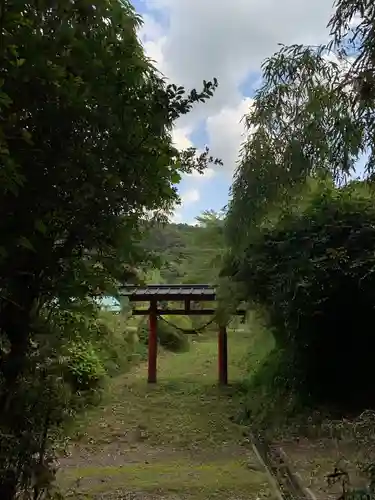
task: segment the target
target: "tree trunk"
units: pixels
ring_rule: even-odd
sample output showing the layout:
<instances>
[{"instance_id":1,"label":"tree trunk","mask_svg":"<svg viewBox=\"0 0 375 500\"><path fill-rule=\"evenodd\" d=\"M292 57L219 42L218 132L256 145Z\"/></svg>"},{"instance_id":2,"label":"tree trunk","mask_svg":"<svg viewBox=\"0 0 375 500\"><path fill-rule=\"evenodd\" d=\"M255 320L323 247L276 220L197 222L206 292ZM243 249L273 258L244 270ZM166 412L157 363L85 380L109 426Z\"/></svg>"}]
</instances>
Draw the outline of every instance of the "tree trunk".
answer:
<instances>
[{"instance_id":1,"label":"tree trunk","mask_svg":"<svg viewBox=\"0 0 375 500\"><path fill-rule=\"evenodd\" d=\"M24 292L21 296L23 300L16 302L16 300L8 300L2 304L0 315L0 322L1 334L8 339L10 346L9 352L3 357L0 369L2 377L0 399L0 440L2 440L1 434L15 436L15 446L17 446L17 440L16 435L21 431L15 427L14 420L15 415L12 409L13 396L17 393L17 385L20 378L25 370L28 352L30 335L32 328L31 320L32 316L32 309L34 300ZM0 443L0 470L0 498L3 500L14 500L17 494L19 475L12 467L12 456L14 452L10 451L11 456L7 456L7 446L1 446L6 443Z\"/></svg>"},{"instance_id":2,"label":"tree trunk","mask_svg":"<svg viewBox=\"0 0 375 500\"><path fill-rule=\"evenodd\" d=\"M2 395L0 401L0 415L7 409L9 397L11 396L18 378L25 369L26 359L28 350L31 327L31 315L33 300L29 299L20 306L14 301L5 303L0 316L0 322L2 334L6 336L10 344L10 351L4 358L1 368L3 379Z\"/></svg>"},{"instance_id":3,"label":"tree trunk","mask_svg":"<svg viewBox=\"0 0 375 500\"><path fill-rule=\"evenodd\" d=\"M15 500L17 493L17 475L12 471L9 470L4 473L0 483L0 498L3 500Z\"/></svg>"}]
</instances>

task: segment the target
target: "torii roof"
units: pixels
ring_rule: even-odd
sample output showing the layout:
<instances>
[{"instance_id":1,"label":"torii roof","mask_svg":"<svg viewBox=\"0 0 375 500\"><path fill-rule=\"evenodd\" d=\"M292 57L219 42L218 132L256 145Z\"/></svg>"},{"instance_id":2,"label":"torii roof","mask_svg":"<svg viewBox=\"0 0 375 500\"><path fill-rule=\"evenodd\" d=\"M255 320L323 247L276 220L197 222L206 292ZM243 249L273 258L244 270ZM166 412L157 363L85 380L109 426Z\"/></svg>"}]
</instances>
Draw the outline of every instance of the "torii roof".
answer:
<instances>
[{"instance_id":1,"label":"torii roof","mask_svg":"<svg viewBox=\"0 0 375 500\"><path fill-rule=\"evenodd\" d=\"M120 289L120 295L128 297L130 301L148 301L153 299L158 301L165 300L170 300L177 301L189 299L196 301L212 301L216 299L216 290L215 286L207 284L188 284L184 285L178 284L155 284L144 286L134 285L126 285Z\"/></svg>"}]
</instances>

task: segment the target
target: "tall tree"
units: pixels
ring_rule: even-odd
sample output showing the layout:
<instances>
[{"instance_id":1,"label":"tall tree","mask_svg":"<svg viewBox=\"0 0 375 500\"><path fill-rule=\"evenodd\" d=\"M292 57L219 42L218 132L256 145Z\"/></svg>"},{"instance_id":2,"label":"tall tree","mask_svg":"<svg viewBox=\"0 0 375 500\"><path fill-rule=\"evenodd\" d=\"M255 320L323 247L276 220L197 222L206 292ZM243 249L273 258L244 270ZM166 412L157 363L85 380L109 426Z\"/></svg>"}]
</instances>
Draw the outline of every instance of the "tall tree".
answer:
<instances>
[{"instance_id":1,"label":"tall tree","mask_svg":"<svg viewBox=\"0 0 375 500\"><path fill-rule=\"evenodd\" d=\"M187 96L182 88L168 86L146 58L136 36L140 20L126 0L66 1L55 3L43 1L2 3L0 53L1 81L1 163L0 284L0 327L10 343L9 363L4 364L4 377L14 379L30 338L31 313L47 301L75 297L93 292L100 283L104 287L114 277L118 260L132 262L135 252L132 242L139 221L147 211L168 210L178 197L174 185L182 173L202 168L209 159L207 151L197 160L193 149L182 153L173 148L170 132L176 117L190 110L193 103L210 97L217 83L206 82L202 93L193 91Z\"/></svg>"},{"instance_id":2,"label":"tall tree","mask_svg":"<svg viewBox=\"0 0 375 500\"><path fill-rule=\"evenodd\" d=\"M275 204L287 203L309 176L330 177L336 181L341 181L354 171L356 162L361 155L368 154L366 169L369 178L373 175L375 164L374 135L375 124L374 113L375 86L374 73L375 32L373 28L375 20L375 10L373 4L364 0L337 0L335 13L329 23L332 38L328 45L317 47L308 47L297 45L283 48L263 64L263 82L255 97L255 106L246 118L250 136L242 149L242 160L235 176L228 216L228 235L231 245L238 250L252 237L251 232Z\"/></svg>"},{"instance_id":3,"label":"tall tree","mask_svg":"<svg viewBox=\"0 0 375 500\"><path fill-rule=\"evenodd\" d=\"M197 157L194 149L180 152L173 145L170 132L177 117L191 110L194 103L210 98L218 83L205 82L202 92L192 91L188 93L181 87L167 84L145 55L136 35L141 20L127 0L62 0L54 3L47 0L9 2L2 0L0 4L0 210L0 319L1 349L0 400L1 424L8 425L6 433L11 434L12 416L8 401L16 394L15 387L25 367L31 344L40 328L41 312L47 308L69 306L72 302L115 286L140 258L137 242L139 223L149 213L167 212L178 198L175 186L183 173L200 170L212 159L207 151ZM8 490L0 490L1 498L14 498L17 479L13 475ZM48 326L43 322L44 333Z\"/></svg>"}]
</instances>

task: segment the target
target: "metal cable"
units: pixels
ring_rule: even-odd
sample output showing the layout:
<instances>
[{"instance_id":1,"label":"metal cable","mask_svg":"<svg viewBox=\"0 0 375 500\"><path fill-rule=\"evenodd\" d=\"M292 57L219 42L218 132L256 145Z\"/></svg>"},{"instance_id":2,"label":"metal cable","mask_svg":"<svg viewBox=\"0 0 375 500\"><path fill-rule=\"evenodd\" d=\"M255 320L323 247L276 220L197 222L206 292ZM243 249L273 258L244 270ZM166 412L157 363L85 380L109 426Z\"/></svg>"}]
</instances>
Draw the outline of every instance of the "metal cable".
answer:
<instances>
[{"instance_id":1,"label":"metal cable","mask_svg":"<svg viewBox=\"0 0 375 500\"><path fill-rule=\"evenodd\" d=\"M167 321L164 317L160 316L157 317L160 319L170 326L180 331L185 334L191 334L198 335L206 328L215 321L215 317L210 320L205 324L201 326L198 328L190 329L186 329L179 327L176 325Z\"/></svg>"}]
</instances>

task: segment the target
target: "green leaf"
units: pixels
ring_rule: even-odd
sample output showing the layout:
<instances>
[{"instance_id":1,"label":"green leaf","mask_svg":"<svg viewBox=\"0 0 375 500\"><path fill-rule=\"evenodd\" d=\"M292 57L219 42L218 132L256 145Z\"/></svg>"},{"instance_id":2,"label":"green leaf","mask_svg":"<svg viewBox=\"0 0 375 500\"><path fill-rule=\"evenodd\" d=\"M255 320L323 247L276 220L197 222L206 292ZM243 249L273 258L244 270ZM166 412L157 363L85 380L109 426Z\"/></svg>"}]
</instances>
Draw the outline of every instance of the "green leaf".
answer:
<instances>
[{"instance_id":1,"label":"green leaf","mask_svg":"<svg viewBox=\"0 0 375 500\"><path fill-rule=\"evenodd\" d=\"M3 259L7 257L8 255L8 253L5 247L4 246L0 246L0 259Z\"/></svg>"},{"instance_id":2,"label":"green leaf","mask_svg":"<svg viewBox=\"0 0 375 500\"><path fill-rule=\"evenodd\" d=\"M7 93L0 91L0 105L6 107L10 106L11 105L13 101Z\"/></svg>"},{"instance_id":3,"label":"green leaf","mask_svg":"<svg viewBox=\"0 0 375 500\"><path fill-rule=\"evenodd\" d=\"M174 184L178 184L181 180L181 175L177 172L173 172L172 176L171 177L171 182Z\"/></svg>"},{"instance_id":4,"label":"green leaf","mask_svg":"<svg viewBox=\"0 0 375 500\"><path fill-rule=\"evenodd\" d=\"M21 236L18 241L20 246L29 250L34 251L36 250L28 238Z\"/></svg>"},{"instance_id":5,"label":"green leaf","mask_svg":"<svg viewBox=\"0 0 375 500\"><path fill-rule=\"evenodd\" d=\"M45 235L47 231L47 227L46 226L42 220L39 219L35 221L34 225L36 230L40 233L44 235Z\"/></svg>"},{"instance_id":6,"label":"green leaf","mask_svg":"<svg viewBox=\"0 0 375 500\"><path fill-rule=\"evenodd\" d=\"M33 144L32 137L31 133L27 130L26 129L22 129L22 136L25 142L31 145Z\"/></svg>"}]
</instances>

